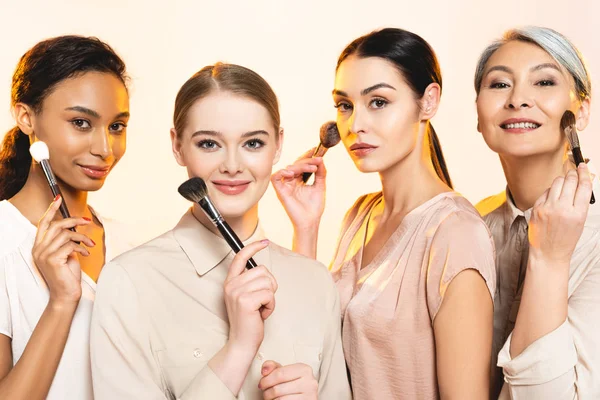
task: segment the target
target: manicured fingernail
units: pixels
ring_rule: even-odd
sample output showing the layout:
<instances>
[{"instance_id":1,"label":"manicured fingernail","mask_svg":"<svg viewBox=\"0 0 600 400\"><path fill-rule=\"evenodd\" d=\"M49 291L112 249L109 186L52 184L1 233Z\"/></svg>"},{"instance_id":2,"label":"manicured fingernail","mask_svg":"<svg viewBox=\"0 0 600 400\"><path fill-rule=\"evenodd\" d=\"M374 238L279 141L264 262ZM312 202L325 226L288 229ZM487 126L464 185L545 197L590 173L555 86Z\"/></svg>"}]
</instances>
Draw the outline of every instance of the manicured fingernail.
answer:
<instances>
[{"instance_id":1,"label":"manicured fingernail","mask_svg":"<svg viewBox=\"0 0 600 400\"><path fill-rule=\"evenodd\" d=\"M82 219L84 219L86 221L91 222L91 219L87 217L82 217Z\"/></svg>"},{"instance_id":2,"label":"manicured fingernail","mask_svg":"<svg viewBox=\"0 0 600 400\"><path fill-rule=\"evenodd\" d=\"M92 239L89 240L92 242L93 246L97 245L96 244Z\"/></svg>"},{"instance_id":3,"label":"manicured fingernail","mask_svg":"<svg viewBox=\"0 0 600 400\"><path fill-rule=\"evenodd\" d=\"M59 194L55 196L54 201L54 202L58 201L59 198L60 200L61 195Z\"/></svg>"},{"instance_id":4,"label":"manicured fingernail","mask_svg":"<svg viewBox=\"0 0 600 400\"><path fill-rule=\"evenodd\" d=\"M259 242L262 244L268 244L271 242L267 239L264 239Z\"/></svg>"}]
</instances>

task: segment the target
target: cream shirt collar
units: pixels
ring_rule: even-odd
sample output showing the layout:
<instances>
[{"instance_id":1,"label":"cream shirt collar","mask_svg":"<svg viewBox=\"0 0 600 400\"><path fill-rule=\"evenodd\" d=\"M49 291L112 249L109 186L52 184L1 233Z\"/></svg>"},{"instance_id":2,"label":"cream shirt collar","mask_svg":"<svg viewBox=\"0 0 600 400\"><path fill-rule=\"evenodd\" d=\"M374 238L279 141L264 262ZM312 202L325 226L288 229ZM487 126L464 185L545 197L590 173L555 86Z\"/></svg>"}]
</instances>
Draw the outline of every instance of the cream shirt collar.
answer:
<instances>
[{"instance_id":1,"label":"cream shirt collar","mask_svg":"<svg viewBox=\"0 0 600 400\"><path fill-rule=\"evenodd\" d=\"M520 216L524 216L528 225L531 217L532 208L522 211L518 209L514 202L508 186L507 186L505 191L506 201L506 205L504 209L504 229L505 239L507 240L512 225L516 218ZM592 183L595 196L598 197L598 192L600 188L600 181L594 166L590 160L587 161L589 170L592 175ZM564 170L566 171L573 168L572 157L569 152L569 156L564 165ZM592 205L590 205L590 214L592 211Z\"/></svg>"},{"instance_id":2,"label":"cream shirt collar","mask_svg":"<svg viewBox=\"0 0 600 400\"><path fill-rule=\"evenodd\" d=\"M196 219L190 208L183 216L173 230L174 237L194 267L199 276L203 276L221 263L227 256L233 252L227 243L221 236L217 236ZM253 257L257 263L271 269L270 253L267 248L265 251L261 251ZM252 235L243 243L246 244L261 240L265 238L263 231L259 224Z\"/></svg>"}]
</instances>

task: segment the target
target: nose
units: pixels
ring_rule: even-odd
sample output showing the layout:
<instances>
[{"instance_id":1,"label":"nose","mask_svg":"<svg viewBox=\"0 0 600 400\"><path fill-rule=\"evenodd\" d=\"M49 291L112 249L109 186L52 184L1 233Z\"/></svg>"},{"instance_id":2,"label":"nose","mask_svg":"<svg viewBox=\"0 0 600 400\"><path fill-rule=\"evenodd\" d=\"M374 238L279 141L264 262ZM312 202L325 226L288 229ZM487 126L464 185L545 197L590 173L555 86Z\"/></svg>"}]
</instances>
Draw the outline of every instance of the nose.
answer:
<instances>
[{"instance_id":1,"label":"nose","mask_svg":"<svg viewBox=\"0 0 600 400\"><path fill-rule=\"evenodd\" d=\"M357 134L365 133L366 125L366 110L361 110L356 105L351 116L349 122L350 133Z\"/></svg>"},{"instance_id":2,"label":"nose","mask_svg":"<svg viewBox=\"0 0 600 400\"><path fill-rule=\"evenodd\" d=\"M94 155L104 160L110 159L113 155L112 144L112 138L107 128L106 130L99 130L92 134L92 140L90 152Z\"/></svg>"},{"instance_id":3,"label":"nose","mask_svg":"<svg viewBox=\"0 0 600 400\"><path fill-rule=\"evenodd\" d=\"M517 109L528 108L532 107L533 102L529 91L523 85L515 84L507 100L506 107L510 109Z\"/></svg>"},{"instance_id":4,"label":"nose","mask_svg":"<svg viewBox=\"0 0 600 400\"><path fill-rule=\"evenodd\" d=\"M225 174L234 175L242 171L242 164L240 161L240 157L239 152L237 148L232 148L227 151L226 156L221 165L219 169L221 173Z\"/></svg>"}]
</instances>

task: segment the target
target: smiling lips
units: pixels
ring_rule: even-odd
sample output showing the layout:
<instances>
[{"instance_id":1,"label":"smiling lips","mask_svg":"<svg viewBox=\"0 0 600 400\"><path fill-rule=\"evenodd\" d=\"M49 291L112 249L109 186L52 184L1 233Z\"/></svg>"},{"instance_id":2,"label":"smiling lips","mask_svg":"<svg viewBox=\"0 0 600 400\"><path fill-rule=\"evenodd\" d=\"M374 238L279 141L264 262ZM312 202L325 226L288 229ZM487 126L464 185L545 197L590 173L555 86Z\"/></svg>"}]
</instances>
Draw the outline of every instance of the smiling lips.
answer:
<instances>
[{"instance_id":1,"label":"smiling lips","mask_svg":"<svg viewBox=\"0 0 600 400\"><path fill-rule=\"evenodd\" d=\"M104 166L84 165L79 165L79 166L85 174L89 177L93 179L102 179L106 177L110 171L110 166Z\"/></svg>"},{"instance_id":2,"label":"smiling lips","mask_svg":"<svg viewBox=\"0 0 600 400\"><path fill-rule=\"evenodd\" d=\"M250 181L236 180L213 180L212 183L215 187L217 189L223 193L227 195L237 195L243 192L249 187Z\"/></svg>"},{"instance_id":3,"label":"smiling lips","mask_svg":"<svg viewBox=\"0 0 600 400\"><path fill-rule=\"evenodd\" d=\"M518 118L511 118L501 123L500 126L505 132L512 133L527 133L539 128L542 125L536 121L530 119Z\"/></svg>"}]
</instances>

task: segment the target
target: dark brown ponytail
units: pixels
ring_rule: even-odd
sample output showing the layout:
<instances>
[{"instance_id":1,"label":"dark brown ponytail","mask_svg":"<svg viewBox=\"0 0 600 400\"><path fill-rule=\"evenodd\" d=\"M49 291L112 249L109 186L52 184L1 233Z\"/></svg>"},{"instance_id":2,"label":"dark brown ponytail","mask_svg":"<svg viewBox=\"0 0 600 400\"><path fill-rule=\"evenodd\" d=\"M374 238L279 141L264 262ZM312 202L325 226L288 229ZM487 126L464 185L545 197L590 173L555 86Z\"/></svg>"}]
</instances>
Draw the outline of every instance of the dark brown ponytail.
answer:
<instances>
[{"instance_id":1,"label":"dark brown ponytail","mask_svg":"<svg viewBox=\"0 0 600 400\"><path fill-rule=\"evenodd\" d=\"M32 159L29 150L30 144L28 136L23 133L17 126L6 134L3 141L0 150L0 201L9 199L15 195L24 185L27 179Z\"/></svg>"},{"instance_id":2,"label":"dark brown ponytail","mask_svg":"<svg viewBox=\"0 0 600 400\"><path fill-rule=\"evenodd\" d=\"M438 176L445 184L451 188L453 188L452 182L448 171L443 153L439 139L431 123L429 125L428 132L430 147L431 160L433 164L435 170Z\"/></svg>"}]
</instances>

